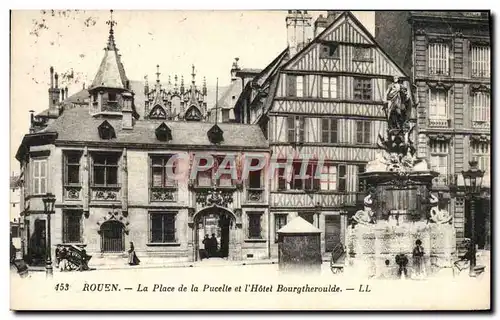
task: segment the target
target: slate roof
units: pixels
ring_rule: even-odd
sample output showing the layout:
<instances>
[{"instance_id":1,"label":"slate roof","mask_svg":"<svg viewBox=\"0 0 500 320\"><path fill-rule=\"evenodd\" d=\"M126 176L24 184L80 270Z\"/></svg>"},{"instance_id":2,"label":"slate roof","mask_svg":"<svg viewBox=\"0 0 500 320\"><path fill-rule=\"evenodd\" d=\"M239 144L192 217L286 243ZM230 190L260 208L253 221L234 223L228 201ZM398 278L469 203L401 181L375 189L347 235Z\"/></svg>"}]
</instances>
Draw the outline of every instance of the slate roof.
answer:
<instances>
[{"instance_id":1,"label":"slate roof","mask_svg":"<svg viewBox=\"0 0 500 320\"><path fill-rule=\"evenodd\" d=\"M285 234L293 234L314 233L321 233L321 230L317 228L310 223L301 217L299 216L292 220L283 227L277 231L278 233Z\"/></svg>"},{"instance_id":2,"label":"slate roof","mask_svg":"<svg viewBox=\"0 0 500 320\"><path fill-rule=\"evenodd\" d=\"M133 129L122 129L122 119L106 119L115 129L116 138L109 140L100 139L97 128L105 119L91 117L87 108L72 108L64 111L61 116L48 125L42 132L57 132L57 141L78 142L95 142L105 145L128 144L132 145L143 144L147 145L184 146L214 146L208 139L207 133L214 124L209 122L194 122L149 120L140 120L136 121ZM224 141L217 145L224 147L268 148L268 143L260 128L256 125L251 125L232 123L218 123L219 127L224 131ZM172 131L172 141L160 141L156 138L155 130L163 121Z\"/></svg>"}]
</instances>

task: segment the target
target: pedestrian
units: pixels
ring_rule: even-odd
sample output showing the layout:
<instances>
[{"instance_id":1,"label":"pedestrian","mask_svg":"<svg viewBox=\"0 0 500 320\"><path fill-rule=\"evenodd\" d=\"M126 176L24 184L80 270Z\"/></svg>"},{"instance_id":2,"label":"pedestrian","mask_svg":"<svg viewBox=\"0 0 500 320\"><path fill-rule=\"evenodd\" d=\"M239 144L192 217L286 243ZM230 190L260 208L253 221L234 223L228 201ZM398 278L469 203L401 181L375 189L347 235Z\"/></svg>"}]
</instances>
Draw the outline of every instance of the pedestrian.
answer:
<instances>
[{"instance_id":1,"label":"pedestrian","mask_svg":"<svg viewBox=\"0 0 500 320\"><path fill-rule=\"evenodd\" d=\"M212 233L211 241L210 241L211 243L210 248L211 246L211 251L210 256L216 257L217 256L218 244L217 237L216 239L215 233Z\"/></svg>"},{"instance_id":2,"label":"pedestrian","mask_svg":"<svg viewBox=\"0 0 500 320\"><path fill-rule=\"evenodd\" d=\"M408 274L407 273L407 269L408 259L405 254L401 253L397 255L396 254L395 260L397 265L399 266L398 271L398 277L399 277L403 279L407 278Z\"/></svg>"},{"instance_id":3,"label":"pedestrian","mask_svg":"<svg viewBox=\"0 0 500 320\"><path fill-rule=\"evenodd\" d=\"M128 257L128 264L131 265L139 265L140 261L135 252L134 246L132 241L131 243L130 241L130 248L128 251L129 256Z\"/></svg>"},{"instance_id":4,"label":"pedestrian","mask_svg":"<svg viewBox=\"0 0 500 320\"><path fill-rule=\"evenodd\" d=\"M56 268L59 268L60 261L60 257L61 245L59 244L56 245L55 254L55 262Z\"/></svg>"},{"instance_id":5,"label":"pedestrian","mask_svg":"<svg viewBox=\"0 0 500 320\"><path fill-rule=\"evenodd\" d=\"M413 250L413 258L414 274L417 278L421 278L423 277L425 272L424 267L424 256L425 252L420 239L417 239L415 243L416 245Z\"/></svg>"},{"instance_id":6,"label":"pedestrian","mask_svg":"<svg viewBox=\"0 0 500 320\"><path fill-rule=\"evenodd\" d=\"M204 246L204 249L201 255L201 259L208 258L210 257L210 251L211 239L210 239L208 234L206 234L202 242Z\"/></svg>"},{"instance_id":7,"label":"pedestrian","mask_svg":"<svg viewBox=\"0 0 500 320\"><path fill-rule=\"evenodd\" d=\"M13 264L15 262L16 258L16 254L17 250L13 243L12 238L10 240L10 263Z\"/></svg>"},{"instance_id":8,"label":"pedestrian","mask_svg":"<svg viewBox=\"0 0 500 320\"><path fill-rule=\"evenodd\" d=\"M68 249L67 251L66 247L62 247L59 252L59 261L60 271L67 271L67 267L68 263L67 259L68 257Z\"/></svg>"}]
</instances>

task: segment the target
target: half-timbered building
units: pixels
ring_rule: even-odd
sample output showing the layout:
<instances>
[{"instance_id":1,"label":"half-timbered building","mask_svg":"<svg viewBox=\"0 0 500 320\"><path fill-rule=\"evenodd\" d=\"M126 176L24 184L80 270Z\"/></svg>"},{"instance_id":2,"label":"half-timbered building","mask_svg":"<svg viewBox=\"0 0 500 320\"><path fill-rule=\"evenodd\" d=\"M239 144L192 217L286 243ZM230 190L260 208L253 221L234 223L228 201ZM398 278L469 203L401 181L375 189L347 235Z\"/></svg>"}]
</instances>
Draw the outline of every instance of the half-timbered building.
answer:
<instances>
[{"instance_id":1,"label":"half-timbered building","mask_svg":"<svg viewBox=\"0 0 500 320\"><path fill-rule=\"evenodd\" d=\"M378 134L386 131L385 114L383 110L385 91L395 75L404 80L408 77L378 45L370 33L351 12L329 12L328 18L321 17L316 21L312 39L305 37L312 25L310 15L305 11L290 11L287 20L289 46L246 86L235 107L236 118L239 122L257 124L261 127L269 140L272 157L284 162L293 157L292 175L285 174L286 169L278 169L270 187L270 200L271 238L276 239L276 231L298 214L322 231L321 242L323 252L335 251L343 246L348 217L356 207L358 195L364 191L357 177L359 172L363 172L367 162L374 159L377 151ZM297 178L306 158L312 159L304 168L310 178ZM325 160L319 178L313 176L320 159ZM273 244L272 256L277 256L277 245Z\"/></svg>"}]
</instances>

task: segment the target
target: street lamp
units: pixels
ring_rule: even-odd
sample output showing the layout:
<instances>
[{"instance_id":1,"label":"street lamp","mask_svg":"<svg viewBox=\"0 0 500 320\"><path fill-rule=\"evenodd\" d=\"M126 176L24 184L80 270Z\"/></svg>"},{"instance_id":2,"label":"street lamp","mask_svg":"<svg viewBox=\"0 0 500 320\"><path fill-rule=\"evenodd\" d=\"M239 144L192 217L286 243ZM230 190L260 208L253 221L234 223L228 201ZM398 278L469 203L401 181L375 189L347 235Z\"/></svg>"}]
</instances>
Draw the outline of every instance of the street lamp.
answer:
<instances>
[{"instance_id":1,"label":"street lamp","mask_svg":"<svg viewBox=\"0 0 500 320\"><path fill-rule=\"evenodd\" d=\"M46 245L47 243L46 254L46 276L51 277L53 273L53 270L51 256L51 216L54 212L54 206L56 199L54 195L48 192L43 199L44 207L44 211L47 216L47 238Z\"/></svg>"},{"instance_id":2,"label":"street lamp","mask_svg":"<svg viewBox=\"0 0 500 320\"><path fill-rule=\"evenodd\" d=\"M478 161L474 159L469 162L469 170L465 171L462 171L462 173L464 184L464 189L465 197L471 205L470 210L471 238L471 253L470 267L469 274L472 276L476 275L474 269L476 265L476 261L475 220L475 202L476 196L480 195L483 176L484 176L484 172L478 168ZM454 191L456 191L457 186L454 184ZM454 181L457 181L456 177Z\"/></svg>"}]
</instances>

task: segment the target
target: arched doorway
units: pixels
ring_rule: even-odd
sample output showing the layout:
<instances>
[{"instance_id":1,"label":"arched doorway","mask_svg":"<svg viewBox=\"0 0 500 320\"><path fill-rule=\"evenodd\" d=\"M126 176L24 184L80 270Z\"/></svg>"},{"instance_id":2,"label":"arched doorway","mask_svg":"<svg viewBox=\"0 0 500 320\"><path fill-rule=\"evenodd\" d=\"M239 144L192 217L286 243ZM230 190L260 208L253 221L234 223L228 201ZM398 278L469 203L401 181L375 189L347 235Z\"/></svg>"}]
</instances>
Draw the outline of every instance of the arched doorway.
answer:
<instances>
[{"instance_id":1,"label":"arched doorway","mask_svg":"<svg viewBox=\"0 0 500 320\"><path fill-rule=\"evenodd\" d=\"M100 229L101 239L101 252L106 253L116 253L125 251L124 227L122 223L117 221L107 221L102 224Z\"/></svg>"},{"instance_id":2,"label":"arched doorway","mask_svg":"<svg viewBox=\"0 0 500 320\"><path fill-rule=\"evenodd\" d=\"M233 229L233 233L236 223L236 218L232 212L224 208L216 206L211 207L200 210L193 218L194 226L194 236L195 260L200 260L205 257L208 258L229 258L231 253L230 247L231 245L231 239L235 238L230 236ZM208 256L201 253L201 250L205 250ZM204 241L207 236L211 241Z\"/></svg>"}]
</instances>

